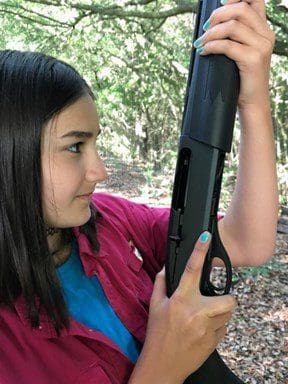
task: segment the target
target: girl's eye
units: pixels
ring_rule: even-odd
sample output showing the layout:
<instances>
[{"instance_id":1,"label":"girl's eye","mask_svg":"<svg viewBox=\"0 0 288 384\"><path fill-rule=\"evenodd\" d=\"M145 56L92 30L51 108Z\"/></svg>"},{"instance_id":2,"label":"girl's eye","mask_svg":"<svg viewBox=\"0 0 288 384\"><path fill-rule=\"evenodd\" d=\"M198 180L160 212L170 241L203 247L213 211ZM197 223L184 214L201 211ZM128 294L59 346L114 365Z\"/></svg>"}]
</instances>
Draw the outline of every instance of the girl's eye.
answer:
<instances>
[{"instance_id":1,"label":"girl's eye","mask_svg":"<svg viewBox=\"0 0 288 384\"><path fill-rule=\"evenodd\" d=\"M83 142L79 142L74 144L73 144L67 148L68 151L74 153L80 153L79 147L83 144Z\"/></svg>"}]
</instances>

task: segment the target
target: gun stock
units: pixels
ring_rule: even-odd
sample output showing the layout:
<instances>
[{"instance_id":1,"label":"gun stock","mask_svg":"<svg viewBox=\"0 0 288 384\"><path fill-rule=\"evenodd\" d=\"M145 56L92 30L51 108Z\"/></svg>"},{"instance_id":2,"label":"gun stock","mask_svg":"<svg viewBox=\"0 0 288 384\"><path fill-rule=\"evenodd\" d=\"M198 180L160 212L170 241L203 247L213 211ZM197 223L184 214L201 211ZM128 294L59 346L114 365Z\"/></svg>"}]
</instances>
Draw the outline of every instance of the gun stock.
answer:
<instances>
[{"instance_id":1,"label":"gun stock","mask_svg":"<svg viewBox=\"0 0 288 384\"><path fill-rule=\"evenodd\" d=\"M203 267L200 285L200 290L203 295L211 296L228 293L231 287L232 271L230 260L219 236L217 224L217 214L226 152L230 153L240 85L239 72L236 63L223 55L211 55L200 57L192 47L190 66L176 169L168 234L166 266L166 278L167 296L170 297L178 286L182 274L198 238L203 231L208 230L212 235L212 240ZM201 367L185 380L185 384L245 384L224 364L216 349ZM210 16L213 10L220 6L220 0L199 0L193 41L202 35L203 24ZM213 257L221 258L226 268L226 283L223 288L215 287L210 280L210 275Z\"/></svg>"}]
</instances>

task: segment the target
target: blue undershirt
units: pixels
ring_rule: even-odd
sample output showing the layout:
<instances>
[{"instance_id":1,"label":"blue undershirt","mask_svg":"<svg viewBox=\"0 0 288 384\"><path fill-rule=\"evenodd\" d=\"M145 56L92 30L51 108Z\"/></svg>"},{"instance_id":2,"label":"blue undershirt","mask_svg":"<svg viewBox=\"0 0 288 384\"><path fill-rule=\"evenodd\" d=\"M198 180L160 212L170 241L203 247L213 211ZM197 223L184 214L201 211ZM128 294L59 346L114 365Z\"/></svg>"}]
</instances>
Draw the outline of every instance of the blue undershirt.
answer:
<instances>
[{"instance_id":1,"label":"blue undershirt","mask_svg":"<svg viewBox=\"0 0 288 384\"><path fill-rule=\"evenodd\" d=\"M93 275L89 280L86 276L79 255L77 239L73 239L73 246L71 254L68 260L62 265L57 268L57 272L64 292L64 296L70 315L79 322L94 330L99 331L114 341L128 358L135 364L141 351L142 345L128 330L116 314L108 301L100 283L96 275Z\"/></svg>"}]
</instances>

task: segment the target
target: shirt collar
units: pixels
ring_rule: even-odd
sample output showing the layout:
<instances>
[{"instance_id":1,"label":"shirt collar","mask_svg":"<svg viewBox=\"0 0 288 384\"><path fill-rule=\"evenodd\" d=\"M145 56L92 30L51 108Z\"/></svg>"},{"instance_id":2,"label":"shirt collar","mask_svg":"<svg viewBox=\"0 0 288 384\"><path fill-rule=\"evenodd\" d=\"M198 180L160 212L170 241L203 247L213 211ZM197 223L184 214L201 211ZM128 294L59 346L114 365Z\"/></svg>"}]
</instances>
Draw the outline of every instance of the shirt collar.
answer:
<instances>
[{"instance_id":1,"label":"shirt collar","mask_svg":"<svg viewBox=\"0 0 288 384\"><path fill-rule=\"evenodd\" d=\"M31 329L33 333L38 334L46 338L54 338L58 337L56 332L53 326L44 309L39 305L40 301L37 296L35 300L39 313L39 318L40 326L37 328L31 328L31 323L27 316L27 312L26 303L23 295L20 295L16 300L14 305L17 313L22 323L27 326ZM95 262L96 258L105 256L105 254L95 254L91 246L89 241L85 235L79 231L79 227L73 227L73 233L77 239L79 250L79 255L86 275L89 279L93 274L94 269L95 271ZM72 334L86 333L86 328L79 323L74 321L73 317L69 317L70 323L70 333L65 328L61 332L61 336Z\"/></svg>"},{"instance_id":2,"label":"shirt collar","mask_svg":"<svg viewBox=\"0 0 288 384\"><path fill-rule=\"evenodd\" d=\"M79 256L81 260L84 269L85 275L86 273L87 278L91 278L94 272L95 268L95 262L97 258L102 258L105 256L105 252L104 254L101 248L100 247L100 251L96 254L94 250L92 248L88 239L84 234L79 231L79 227L74 227L73 230L74 234L77 239L79 250ZM98 231L98 238L99 236L99 229Z\"/></svg>"}]
</instances>

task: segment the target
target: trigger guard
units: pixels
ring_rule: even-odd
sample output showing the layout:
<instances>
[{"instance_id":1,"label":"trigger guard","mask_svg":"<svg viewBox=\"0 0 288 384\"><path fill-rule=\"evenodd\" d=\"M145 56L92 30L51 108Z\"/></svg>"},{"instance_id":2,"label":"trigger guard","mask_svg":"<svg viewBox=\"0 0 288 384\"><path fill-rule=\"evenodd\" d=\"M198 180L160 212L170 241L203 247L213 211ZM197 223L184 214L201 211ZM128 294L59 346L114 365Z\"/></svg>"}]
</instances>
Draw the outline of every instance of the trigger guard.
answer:
<instances>
[{"instance_id":1,"label":"trigger guard","mask_svg":"<svg viewBox=\"0 0 288 384\"><path fill-rule=\"evenodd\" d=\"M224 294L228 294L231 288L232 284L232 267L231 262L224 246L221 240L218 229L218 223L217 221L214 227L215 231L214 230L214 235L212 238L212 243L211 254L214 255L218 255L213 257L211 257L211 266L212 264L212 260L216 257L220 258L223 262L225 266L226 270L226 283L225 288L220 289L216 287L209 281L210 285L212 286L215 291L224 290ZM214 236L214 240L213 242L213 238Z\"/></svg>"},{"instance_id":2,"label":"trigger guard","mask_svg":"<svg viewBox=\"0 0 288 384\"><path fill-rule=\"evenodd\" d=\"M232 266L228 255L221 240L219 235L217 222L213 225L212 234L211 248L208 252L208 257L203 267L201 282L200 286L200 290L203 295L214 296L220 295L216 291L225 291L220 294L228 294L232 285ZM210 275L212 267L212 260L216 257L220 258L223 262L225 266L226 270L226 283L225 287L221 288L216 287L211 283L210 279Z\"/></svg>"}]
</instances>

